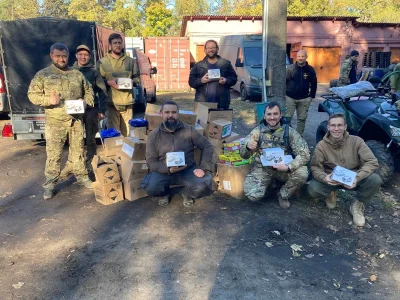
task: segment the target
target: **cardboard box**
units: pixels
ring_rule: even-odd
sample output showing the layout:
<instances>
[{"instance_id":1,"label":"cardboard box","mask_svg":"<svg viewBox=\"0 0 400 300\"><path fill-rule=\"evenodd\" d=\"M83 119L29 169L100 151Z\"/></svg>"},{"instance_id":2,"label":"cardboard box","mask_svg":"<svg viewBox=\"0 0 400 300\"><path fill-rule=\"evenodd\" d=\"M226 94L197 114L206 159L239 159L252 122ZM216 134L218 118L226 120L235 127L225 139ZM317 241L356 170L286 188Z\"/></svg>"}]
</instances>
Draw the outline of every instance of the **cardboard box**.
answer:
<instances>
[{"instance_id":1,"label":"cardboard box","mask_svg":"<svg viewBox=\"0 0 400 300\"><path fill-rule=\"evenodd\" d=\"M221 140L226 138L230 136L232 131L232 123L231 121L221 120L215 120L210 123L208 127L207 134L206 134L208 137Z\"/></svg>"},{"instance_id":2,"label":"cardboard box","mask_svg":"<svg viewBox=\"0 0 400 300\"><path fill-rule=\"evenodd\" d=\"M132 201L140 199L148 196L146 192L141 186L142 179L136 179L138 180L128 181L123 181L123 184L125 199Z\"/></svg>"},{"instance_id":3,"label":"cardboard box","mask_svg":"<svg viewBox=\"0 0 400 300\"><path fill-rule=\"evenodd\" d=\"M200 104L204 106L207 106L208 108L212 108L216 109L218 107L218 103L210 102L194 102L194 107L193 111L196 112L197 105Z\"/></svg>"},{"instance_id":4,"label":"cardboard box","mask_svg":"<svg viewBox=\"0 0 400 300\"><path fill-rule=\"evenodd\" d=\"M179 120L183 122L184 123L194 126L195 126L197 118L196 114L194 112L186 110L179 110Z\"/></svg>"},{"instance_id":5,"label":"cardboard box","mask_svg":"<svg viewBox=\"0 0 400 300\"><path fill-rule=\"evenodd\" d=\"M106 185L114 183L121 181L116 162L110 158L102 157L97 156L99 155L95 155L92 160L92 164L93 170L94 173L96 178L96 182L102 185Z\"/></svg>"},{"instance_id":6,"label":"cardboard box","mask_svg":"<svg viewBox=\"0 0 400 300\"><path fill-rule=\"evenodd\" d=\"M93 186L94 191L96 200L104 205L108 205L116 203L124 200L124 198L122 182L119 182L106 185L103 185L99 183L95 182Z\"/></svg>"},{"instance_id":7,"label":"cardboard box","mask_svg":"<svg viewBox=\"0 0 400 300\"><path fill-rule=\"evenodd\" d=\"M147 175L148 171L148 167L146 161L142 160L143 161L133 161L129 159L124 156L121 157L122 162L120 166L120 174L121 176L123 181L130 181L144 178Z\"/></svg>"},{"instance_id":8,"label":"cardboard box","mask_svg":"<svg viewBox=\"0 0 400 300\"><path fill-rule=\"evenodd\" d=\"M146 143L143 141L136 138L134 138L128 137L124 139L123 144L121 151L124 156L132 160L136 161L145 160L146 148Z\"/></svg>"},{"instance_id":9,"label":"cardboard box","mask_svg":"<svg viewBox=\"0 0 400 300\"><path fill-rule=\"evenodd\" d=\"M333 171L331 178L333 180L341 183L348 186L352 186L356 177L357 173L348 169L344 168L340 166L336 166Z\"/></svg>"},{"instance_id":10,"label":"cardboard box","mask_svg":"<svg viewBox=\"0 0 400 300\"><path fill-rule=\"evenodd\" d=\"M219 189L223 193L227 194L235 198L239 199L244 196L243 189L244 181L250 170L250 165L244 165L236 167L229 166L220 164L218 164Z\"/></svg>"},{"instance_id":11,"label":"cardboard box","mask_svg":"<svg viewBox=\"0 0 400 300\"><path fill-rule=\"evenodd\" d=\"M261 162L263 166L273 166L277 164L283 164L284 162L284 150L280 148L265 148L267 149L263 149L263 154L260 158Z\"/></svg>"},{"instance_id":12,"label":"cardboard box","mask_svg":"<svg viewBox=\"0 0 400 300\"><path fill-rule=\"evenodd\" d=\"M185 164L185 153L183 152L169 152L167 153L166 154L166 163L167 167L175 167L184 166Z\"/></svg>"},{"instance_id":13,"label":"cardboard box","mask_svg":"<svg viewBox=\"0 0 400 300\"><path fill-rule=\"evenodd\" d=\"M202 135L204 135L204 128L200 125L196 123L195 125L195 129Z\"/></svg>"},{"instance_id":14,"label":"cardboard box","mask_svg":"<svg viewBox=\"0 0 400 300\"><path fill-rule=\"evenodd\" d=\"M145 116L145 118L148 122L148 129L151 131L157 128L162 122L162 118L160 114L156 113L146 113Z\"/></svg>"},{"instance_id":15,"label":"cardboard box","mask_svg":"<svg viewBox=\"0 0 400 300\"><path fill-rule=\"evenodd\" d=\"M148 127L136 127L130 126L129 129L129 137L132 137L144 140L147 140L147 134L146 136L147 128Z\"/></svg>"},{"instance_id":16,"label":"cardboard box","mask_svg":"<svg viewBox=\"0 0 400 300\"><path fill-rule=\"evenodd\" d=\"M103 140L103 144L105 151L105 156L115 156L117 152L121 150L122 148L124 136L120 136L118 137L107 138Z\"/></svg>"},{"instance_id":17,"label":"cardboard box","mask_svg":"<svg viewBox=\"0 0 400 300\"><path fill-rule=\"evenodd\" d=\"M146 107L145 114L160 114L161 110L161 106L159 105L148 103L147 102Z\"/></svg>"},{"instance_id":18,"label":"cardboard box","mask_svg":"<svg viewBox=\"0 0 400 300\"><path fill-rule=\"evenodd\" d=\"M224 120L232 122L233 120L233 109L222 110L214 109L210 109L208 115L208 123L210 123L215 120Z\"/></svg>"},{"instance_id":19,"label":"cardboard box","mask_svg":"<svg viewBox=\"0 0 400 300\"><path fill-rule=\"evenodd\" d=\"M119 89L124 90L129 90L133 88L132 80L129 78L117 78L117 84Z\"/></svg>"},{"instance_id":20,"label":"cardboard box","mask_svg":"<svg viewBox=\"0 0 400 300\"><path fill-rule=\"evenodd\" d=\"M86 106L86 102L81 100L65 100L65 107L67 114L84 114L85 112Z\"/></svg>"},{"instance_id":21,"label":"cardboard box","mask_svg":"<svg viewBox=\"0 0 400 300\"><path fill-rule=\"evenodd\" d=\"M230 136L221 140L216 139L212 138L208 138L209 143L210 142L214 149L214 153L218 155L223 153L223 145L226 143L230 143L234 141L239 140L241 137L242 136L234 132L232 132Z\"/></svg>"}]
</instances>

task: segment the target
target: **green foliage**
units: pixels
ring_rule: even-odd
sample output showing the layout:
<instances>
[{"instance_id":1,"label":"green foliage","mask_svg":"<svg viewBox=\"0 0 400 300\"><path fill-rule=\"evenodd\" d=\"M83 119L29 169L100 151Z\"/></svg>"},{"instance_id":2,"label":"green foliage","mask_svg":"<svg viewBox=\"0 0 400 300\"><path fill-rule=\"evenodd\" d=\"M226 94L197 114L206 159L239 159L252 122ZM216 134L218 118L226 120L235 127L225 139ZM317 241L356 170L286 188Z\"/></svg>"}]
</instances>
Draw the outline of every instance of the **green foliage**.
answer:
<instances>
[{"instance_id":1,"label":"green foliage","mask_svg":"<svg viewBox=\"0 0 400 300\"><path fill-rule=\"evenodd\" d=\"M60 18L68 18L68 5L69 3L64 0L43 0L43 3L41 7L41 15L44 16L48 16Z\"/></svg>"},{"instance_id":2,"label":"green foliage","mask_svg":"<svg viewBox=\"0 0 400 300\"><path fill-rule=\"evenodd\" d=\"M98 1L94 0L71 0L71 1L68 7L68 16L75 19L83 21L93 21L102 20L105 13L105 11Z\"/></svg>"},{"instance_id":3,"label":"green foliage","mask_svg":"<svg viewBox=\"0 0 400 300\"><path fill-rule=\"evenodd\" d=\"M108 26L129 36L140 36L142 29L140 21L140 14L137 8L137 2L130 0L116 0L112 10L107 12L102 22L103 26Z\"/></svg>"},{"instance_id":4,"label":"green foliage","mask_svg":"<svg viewBox=\"0 0 400 300\"><path fill-rule=\"evenodd\" d=\"M0 20L7 20L5 21L11 20L31 18L38 17L39 15L39 3L35 0L21 0L17 1L11 0L0 0Z\"/></svg>"},{"instance_id":5,"label":"green foliage","mask_svg":"<svg viewBox=\"0 0 400 300\"><path fill-rule=\"evenodd\" d=\"M172 26L174 22L174 18L173 18L171 10L167 9L164 3L157 3L153 4L146 9L146 16L147 16L145 29L143 31L143 36L163 36L167 35Z\"/></svg>"}]
</instances>

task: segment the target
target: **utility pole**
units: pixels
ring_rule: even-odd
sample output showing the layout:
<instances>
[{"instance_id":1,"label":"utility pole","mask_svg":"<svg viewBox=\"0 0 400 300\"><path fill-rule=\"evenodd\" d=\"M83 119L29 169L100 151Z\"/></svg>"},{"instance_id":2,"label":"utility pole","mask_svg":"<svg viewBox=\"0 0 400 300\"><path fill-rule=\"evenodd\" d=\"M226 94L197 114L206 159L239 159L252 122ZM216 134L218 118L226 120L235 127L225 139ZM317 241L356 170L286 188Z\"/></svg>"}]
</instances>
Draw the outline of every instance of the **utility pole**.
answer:
<instances>
[{"instance_id":1,"label":"utility pole","mask_svg":"<svg viewBox=\"0 0 400 300\"><path fill-rule=\"evenodd\" d=\"M287 24L287 0L263 0L263 84L263 102L270 102L275 101L284 105L286 89L286 46Z\"/></svg>"}]
</instances>

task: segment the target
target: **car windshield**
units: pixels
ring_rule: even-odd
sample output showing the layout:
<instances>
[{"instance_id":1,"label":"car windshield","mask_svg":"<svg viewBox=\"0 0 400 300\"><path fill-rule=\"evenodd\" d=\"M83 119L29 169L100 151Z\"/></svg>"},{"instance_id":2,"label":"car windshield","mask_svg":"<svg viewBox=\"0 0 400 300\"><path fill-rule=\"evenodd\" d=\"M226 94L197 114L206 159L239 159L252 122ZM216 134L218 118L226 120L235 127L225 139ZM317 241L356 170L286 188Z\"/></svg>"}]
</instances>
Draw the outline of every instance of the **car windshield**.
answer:
<instances>
[{"instance_id":1,"label":"car windshield","mask_svg":"<svg viewBox=\"0 0 400 300\"><path fill-rule=\"evenodd\" d=\"M247 66L256 67L262 67L262 47L246 47L244 52L245 56L245 63Z\"/></svg>"}]
</instances>

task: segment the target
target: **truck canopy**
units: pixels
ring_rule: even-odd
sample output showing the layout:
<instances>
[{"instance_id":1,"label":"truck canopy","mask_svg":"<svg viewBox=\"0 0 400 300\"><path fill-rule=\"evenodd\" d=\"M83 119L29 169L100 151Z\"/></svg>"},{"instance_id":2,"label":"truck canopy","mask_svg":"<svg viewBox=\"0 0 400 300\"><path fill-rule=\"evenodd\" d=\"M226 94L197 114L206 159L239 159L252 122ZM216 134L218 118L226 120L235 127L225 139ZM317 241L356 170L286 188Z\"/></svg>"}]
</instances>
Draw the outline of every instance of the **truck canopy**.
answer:
<instances>
[{"instance_id":1,"label":"truck canopy","mask_svg":"<svg viewBox=\"0 0 400 300\"><path fill-rule=\"evenodd\" d=\"M78 45L85 44L93 51L94 42L97 52L97 58L103 57L108 49L108 36L115 31L104 27L92 22L86 22L74 20L45 17L40 18L28 19L12 21L0 21L0 51L2 46L4 58L3 64L6 68L6 74L11 105L10 110L14 113L38 113L40 108L30 102L27 96L28 87L35 74L40 70L48 66L52 63L48 53L51 45L56 42L60 42L66 45L70 49L69 66L75 62L75 50Z\"/></svg>"}]
</instances>

